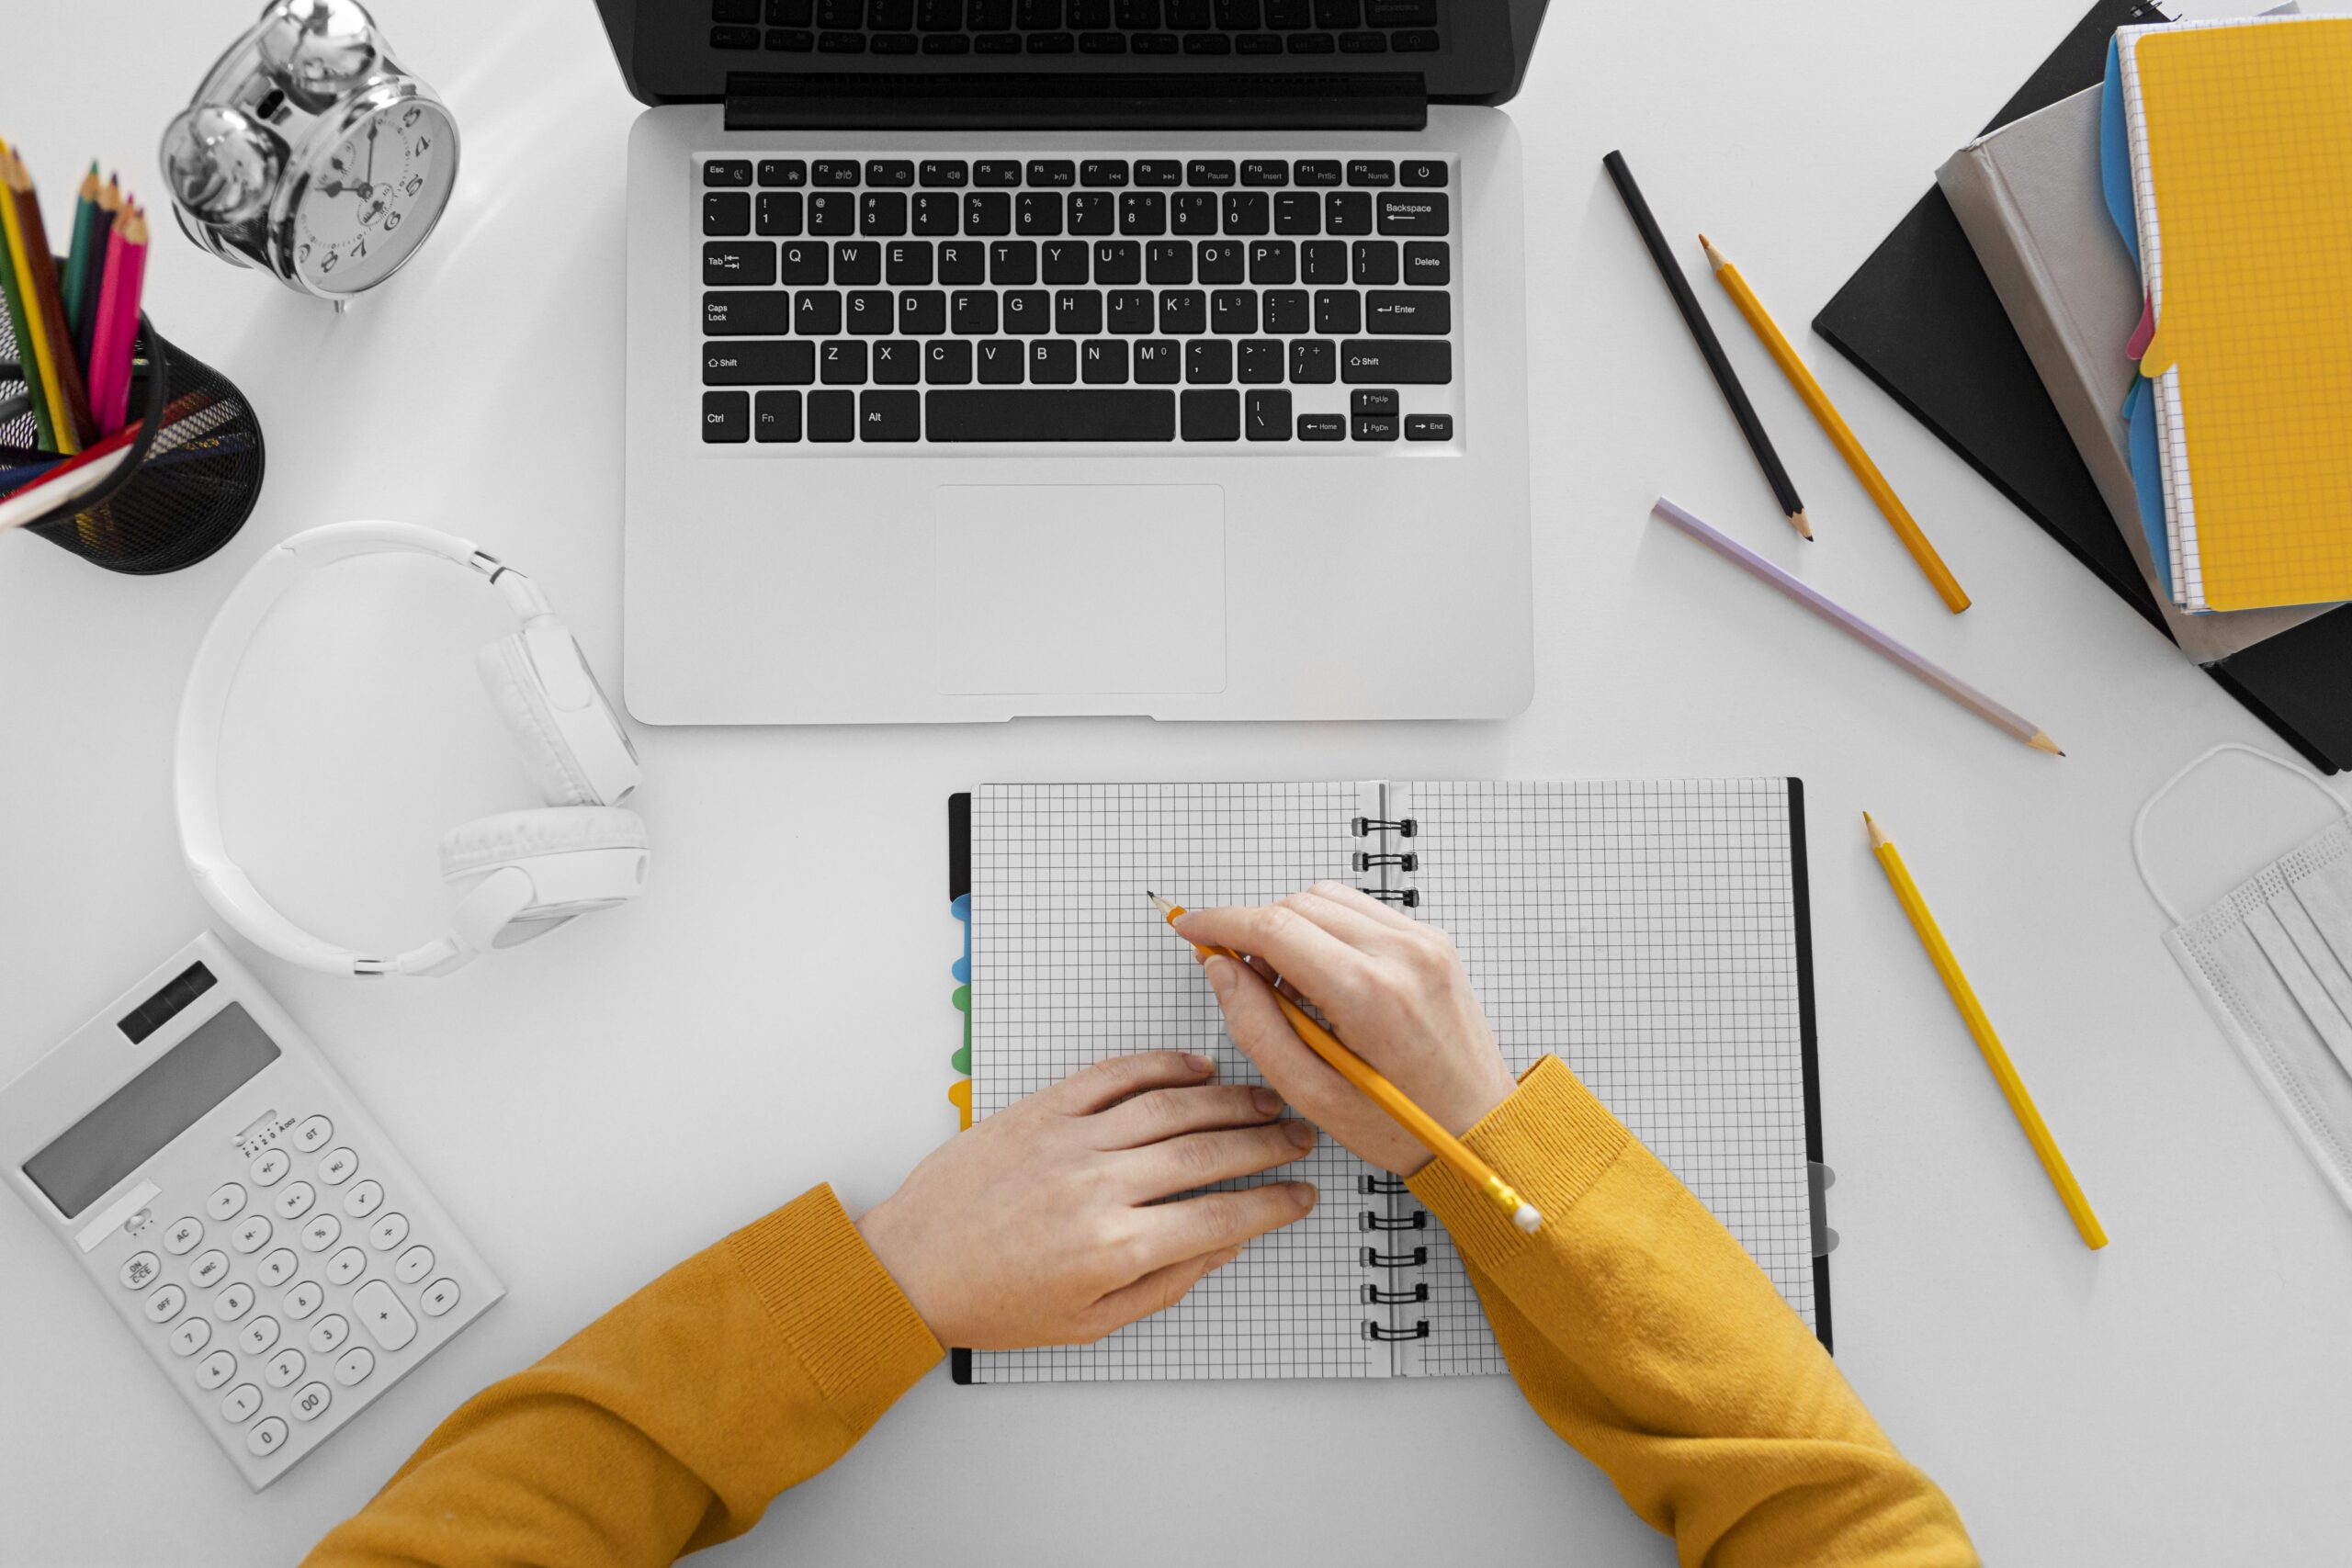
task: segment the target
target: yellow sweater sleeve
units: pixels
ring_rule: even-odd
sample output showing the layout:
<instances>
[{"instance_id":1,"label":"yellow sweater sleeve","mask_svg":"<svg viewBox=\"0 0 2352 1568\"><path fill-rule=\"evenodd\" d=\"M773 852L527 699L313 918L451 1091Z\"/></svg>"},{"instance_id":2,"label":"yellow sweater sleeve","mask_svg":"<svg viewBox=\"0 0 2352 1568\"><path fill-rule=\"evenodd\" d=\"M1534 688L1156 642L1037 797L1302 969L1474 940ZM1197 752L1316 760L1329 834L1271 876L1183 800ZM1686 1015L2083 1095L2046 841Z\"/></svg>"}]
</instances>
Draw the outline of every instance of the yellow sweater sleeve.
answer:
<instances>
[{"instance_id":1,"label":"yellow sweater sleeve","mask_svg":"<svg viewBox=\"0 0 2352 1568\"><path fill-rule=\"evenodd\" d=\"M1934 1483L1896 1452L1813 1335L1731 1235L1558 1061L1546 1056L1464 1140L1543 1212L1539 1234L1520 1234L1486 1197L1440 1161L1426 1167L1409 1184L1453 1235L1511 1370L1530 1404L1555 1432L1602 1469L1640 1517L1674 1538L1683 1564L1861 1563L1940 1568L1978 1562L1955 1509Z\"/></svg>"},{"instance_id":2,"label":"yellow sweater sleeve","mask_svg":"<svg viewBox=\"0 0 2352 1568\"><path fill-rule=\"evenodd\" d=\"M775 1495L831 1464L943 1354L941 1347L868 1248L829 1188L821 1186L670 1270L526 1371L492 1385L448 1417L361 1512L331 1533L306 1560L317 1568L542 1563L584 1568L655 1565L750 1529Z\"/></svg>"}]
</instances>

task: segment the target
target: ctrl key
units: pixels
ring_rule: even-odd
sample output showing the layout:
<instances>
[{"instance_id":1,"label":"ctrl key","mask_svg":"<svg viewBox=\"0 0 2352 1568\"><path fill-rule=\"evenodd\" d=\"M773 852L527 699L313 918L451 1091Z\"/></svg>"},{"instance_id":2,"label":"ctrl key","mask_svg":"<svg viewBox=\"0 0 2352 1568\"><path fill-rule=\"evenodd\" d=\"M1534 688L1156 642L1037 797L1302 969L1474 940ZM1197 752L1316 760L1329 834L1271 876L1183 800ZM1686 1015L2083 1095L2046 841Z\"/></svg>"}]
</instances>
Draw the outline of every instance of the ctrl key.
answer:
<instances>
[{"instance_id":1,"label":"ctrl key","mask_svg":"<svg viewBox=\"0 0 2352 1568\"><path fill-rule=\"evenodd\" d=\"M711 391L703 395L702 438L706 444L736 444L747 442L751 434L750 394L742 391Z\"/></svg>"}]
</instances>

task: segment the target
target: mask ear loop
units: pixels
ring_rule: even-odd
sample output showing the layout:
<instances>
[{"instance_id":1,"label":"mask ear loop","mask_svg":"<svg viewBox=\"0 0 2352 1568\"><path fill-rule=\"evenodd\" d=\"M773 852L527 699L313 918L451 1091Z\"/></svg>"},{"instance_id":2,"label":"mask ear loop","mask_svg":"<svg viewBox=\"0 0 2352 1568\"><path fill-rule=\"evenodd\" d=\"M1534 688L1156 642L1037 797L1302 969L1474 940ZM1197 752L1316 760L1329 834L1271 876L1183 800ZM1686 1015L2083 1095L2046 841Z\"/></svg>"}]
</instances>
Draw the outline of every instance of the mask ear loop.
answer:
<instances>
[{"instance_id":1,"label":"mask ear loop","mask_svg":"<svg viewBox=\"0 0 2352 1568\"><path fill-rule=\"evenodd\" d=\"M2142 806L2133 822L2132 843L2136 868L2151 897L2177 927L2185 923L2183 918L2157 886L2149 868L2144 847L2144 827L2154 807L2192 772L2225 751L2240 751L2272 764L2290 773L2322 795L2339 815L2352 817L2352 810L2312 773L2290 760L2243 743L2223 741L2188 761L2154 793Z\"/></svg>"}]
</instances>

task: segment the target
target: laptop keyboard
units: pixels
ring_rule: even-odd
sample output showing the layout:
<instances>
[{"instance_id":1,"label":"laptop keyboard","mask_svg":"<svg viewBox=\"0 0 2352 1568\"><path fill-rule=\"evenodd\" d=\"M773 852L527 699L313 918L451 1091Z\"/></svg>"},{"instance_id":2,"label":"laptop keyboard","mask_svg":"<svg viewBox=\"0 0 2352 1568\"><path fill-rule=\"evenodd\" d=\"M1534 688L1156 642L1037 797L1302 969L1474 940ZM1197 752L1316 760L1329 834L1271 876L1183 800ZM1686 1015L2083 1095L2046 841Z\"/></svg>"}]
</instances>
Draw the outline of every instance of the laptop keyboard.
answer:
<instances>
[{"instance_id":1,"label":"laptop keyboard","mask_svg":"<svg viewBox=\"0 0 2352 1568\"><path fill-rule=\"evenodd\" d=\"M705 443L1447 443L1457 438L1452 162L1442 158L997 159L706 156L699 164Z\"/></svg>"},{"instance_id":2,"label":"laptop keyboard","mask_svg":"<svg viewBox=\"0 0 2352 1568\"><path fill-rule=\"evenodd\" d=\"M713 49L822 54L1250 56L1417 53L1439 51L1435 0L710 0Z\"/></svg>"}]
</instances>

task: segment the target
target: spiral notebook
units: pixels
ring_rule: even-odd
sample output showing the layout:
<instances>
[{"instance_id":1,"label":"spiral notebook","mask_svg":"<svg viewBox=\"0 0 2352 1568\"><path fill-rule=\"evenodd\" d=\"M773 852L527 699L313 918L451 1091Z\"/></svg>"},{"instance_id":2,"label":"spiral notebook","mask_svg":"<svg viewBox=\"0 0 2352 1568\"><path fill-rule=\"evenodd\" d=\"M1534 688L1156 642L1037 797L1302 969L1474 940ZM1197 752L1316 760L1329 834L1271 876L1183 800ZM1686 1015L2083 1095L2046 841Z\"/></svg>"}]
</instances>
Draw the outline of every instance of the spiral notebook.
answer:
<instances>
[{"instance_id":1,"label":"spiral notebook","mask_svg":"<svg viewBox=\"0 0 2352 1568\"><path fill-rule=\"evenodd\" d=\"M994 785L950 802L951 896L967 919L968 1108L982 1118L1105 1055L1173 1047L1212 1055L1223 1081L1259 1081L1229 1040L1192 955L1145 901L1150 888L1190 905L1268 901L1321 880L1344 880L1453 934L1513 1070L1556 1053L1724 1222L1826 1345L1830 1322L1802 790L1795 779L1641 783L1355 783ZM1324 1139L1307 1158L1264 1179L1313 1179L1321 1200L1308 1218L1262 1238L1172 1308L1088 1347L955 1354L958 1382L1437 1375L1505 1371L1470 1281L1443 1229L1404 1186Z\"/></svg>"}]
</instances>

